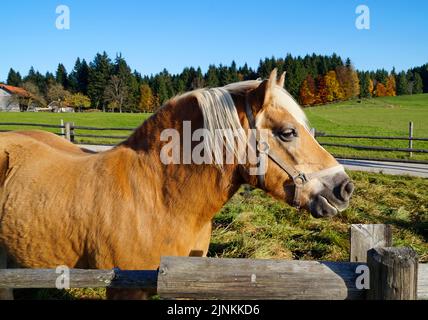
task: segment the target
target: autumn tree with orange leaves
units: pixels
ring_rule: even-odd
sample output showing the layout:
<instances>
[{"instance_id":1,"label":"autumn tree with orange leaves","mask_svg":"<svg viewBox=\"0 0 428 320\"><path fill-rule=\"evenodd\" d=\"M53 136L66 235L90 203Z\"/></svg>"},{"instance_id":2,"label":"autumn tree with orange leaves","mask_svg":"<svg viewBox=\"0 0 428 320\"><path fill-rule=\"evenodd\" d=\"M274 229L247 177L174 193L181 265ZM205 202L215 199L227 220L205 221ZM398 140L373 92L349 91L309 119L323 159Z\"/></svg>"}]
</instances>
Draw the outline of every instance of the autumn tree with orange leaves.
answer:
<instances>
[{"instance_id":1,"label":"autumn tree with orange leaves","mask_svg":"<svg viewBox=\"0 0 428 320\"><path fill-rule=\"evenodd\" d=\"M386 83L386 96L396 96L396 84L395 77L392 73L391 75L389 75L387 80Z\"/></svg>"},{"instance_id":2,"label":"autumn tree with orange leaves","mask_svg":"<svg viewBox=\"0 0 428 320\"><path fill-rule=\"evenodd\" d=\"M317 97L315 81L311 75L308 75L303 82L303 83L300 89L300 103L305 106L312 105L316 103Z\"/></svg>"},{"instance_id":3,"label":"autumn tree with orange leaves","mask_svg":"<svg viewBox=\"0 0 428 320\"><path fill-rule=\"evenodd\" d=\"M336 75L336 73L333 69L324 76L319 79L318 90L318 96L321 103L326 103L338 100L342 100L344 98L344 94Z\"/></svg>"},{"instance_id":4,"label":"autumn tree with orange leaves","mask_svg":"<svg viewBox=\"0 0 428 320\"><path fill-rule=\"evenodd\" d=\"M380 82L379 81L376 85L376 90L375 92L377 97L382 97L387 96L387 88Z\"/></svg>"}]
</instances>

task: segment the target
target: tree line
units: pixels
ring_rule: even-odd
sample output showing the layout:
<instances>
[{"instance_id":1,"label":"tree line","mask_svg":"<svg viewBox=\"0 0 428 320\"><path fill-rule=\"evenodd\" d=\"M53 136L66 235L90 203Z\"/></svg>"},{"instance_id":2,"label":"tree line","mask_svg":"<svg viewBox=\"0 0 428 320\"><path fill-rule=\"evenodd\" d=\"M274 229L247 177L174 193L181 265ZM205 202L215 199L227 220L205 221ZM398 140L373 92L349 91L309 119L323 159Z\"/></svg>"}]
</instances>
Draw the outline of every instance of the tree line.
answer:
<instances>
[{"instance_id":1,"label":"tree line","mask_svg":"<svg viewBox=\"0 0 428 320\"><path fill-rule=\"evenodd\" d=\"M7 78L7 84L22 87L32 94L31 98L44 105L54 102L71 107L106 111L127 112L152 112L173 96L191 90L204 87L216 87L239 81L266 78L274 67L280 72L287 71L285 87L302 105L307 106L351 99L424 93L428 91L428 64L397 73L394 68L390 73L383 69L372 71L361 71L355 70L349 58L345 60L335 54L329 56L312 54L303 57L287 54L285 58L266 58L260 61L256 70L246 64L238 67L234 61L229 65L210 65L204 74L200 68L186 67L180 74L171 74L165 69L158 74L142 76L138 71L132 70L120 53L113 60L104 52L97 54L91 62L78 58L73 68L69 73L63 64L59 64L55 73L48 72L43 75L32 67L24 77L18 72L11 68Z\"/></svg>"}]
</instances>

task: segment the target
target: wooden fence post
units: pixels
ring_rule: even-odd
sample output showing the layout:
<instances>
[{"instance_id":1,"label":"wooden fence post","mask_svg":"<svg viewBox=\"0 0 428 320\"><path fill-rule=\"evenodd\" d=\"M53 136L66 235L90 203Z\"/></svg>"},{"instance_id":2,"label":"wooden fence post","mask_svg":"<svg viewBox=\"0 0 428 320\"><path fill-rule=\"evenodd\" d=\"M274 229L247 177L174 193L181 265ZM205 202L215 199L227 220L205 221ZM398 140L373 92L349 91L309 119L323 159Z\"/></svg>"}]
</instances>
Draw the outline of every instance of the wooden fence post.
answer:
<instances>
[{"instance_id":1,"label":"wooden fence post","mask_svg":"<svg viewBox=\"0 0 428 320\"><path fill-rule=\"evenodd\" d=\"M412 248L404 247L388 247L386 248L376 248L369 250L367 257L367 263L370 273L370 288L367 293L367 298L371 300L417 300L418 257L416 253Z\"/></svg>"},{"instance_id":2,"label":"wooden fence post","mask_svg":"<svg viewBox=\"0 0 428 320\"><path fill-rule=\"evenodd\" d=\"M61 136L64 137L65 137L64 126L64 120L62 119L60 120L61 130Z\"/></svg>"},{"instance_id":3,"label":"wooden fence post","mask_svg":"<svg viewBox=\"0 0 428 320\"><path fill-rule=\"evenodd\" d=\"M70 122L66 122L64 123L65 127L64 125L65 133L65 138L69 141L71 141L71 124Z\"/></svg>"},{"instance_id":4,"label":"wooden fence post","mask_svg":"<svg viewBox=\"0 0 428 320\"><path fill-rule=\"evenodd\" d=\"M71 122L70 129L70 141L74 143L75 141L74 125L74 122Z\"/></svg>"},{"instance_id":5,"label":"wooden fence post","mask_svg":"<svg viewBox=\"0 0 428 320\"><path fill-rule=\"evenodd\" d=\"M13 290L9 289L1 289L0 287L0 300L13 300ZM6 269L7 267L7 257L6 252L0 245L0 270L2 269Z\"/></svg>"},{"instance_id":6,"label":"wooden fence post","mask_svg":"<svg viewBox=\"0 0 428 320\"><path fill-rule=\"evenodd\" d=\"M412 141L413 135L413 122L411 122L413 121L409 122L409 143L408 145L409 149L412 149L413 147L413 139ZM412 153L410 150L409 154L409 157L412 157Z\"/></svg>"},{"instance_id":7,"label":"wooden fence post","mask_svg":"<svg viewBox=\"0 0 428 320\"><path fill-rule=\"evenodd\" d=\"M378 247L388 247L392 246L392 231L390 225L380 224L351 224L350 237L351 246L350 253L350 262L367 262L367 253L370 249Z\"/></svg>"}]
</instances>

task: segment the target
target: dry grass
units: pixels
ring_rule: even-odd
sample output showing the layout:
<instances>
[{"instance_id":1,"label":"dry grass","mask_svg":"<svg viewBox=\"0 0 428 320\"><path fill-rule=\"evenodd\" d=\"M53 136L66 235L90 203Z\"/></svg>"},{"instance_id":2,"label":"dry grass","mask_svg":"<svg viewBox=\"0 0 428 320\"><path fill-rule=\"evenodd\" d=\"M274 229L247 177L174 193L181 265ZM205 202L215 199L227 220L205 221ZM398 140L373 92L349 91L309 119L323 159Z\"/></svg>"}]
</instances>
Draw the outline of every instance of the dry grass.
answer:
<instances>
[{"instance_id":1,"label":"dry grass","mask_svg":"<svg viewBox=\"0 0 428 320\"><path fill-rule=\"evenodd\" d=\"M356 185L356 190L349 208L339 216L329 219L315 219L305 212L300 212L267 196L260 190L243 188L234 196L217 216L210 251L210 256L224 257L309 259L343 261L349 259L349 225L355 223L387 223L393 226L394 245L400 246L404 245L413 247L419 254L421 261L428 262L428 179L357 172L349 172Z\"/></svg>"}]
</instances>

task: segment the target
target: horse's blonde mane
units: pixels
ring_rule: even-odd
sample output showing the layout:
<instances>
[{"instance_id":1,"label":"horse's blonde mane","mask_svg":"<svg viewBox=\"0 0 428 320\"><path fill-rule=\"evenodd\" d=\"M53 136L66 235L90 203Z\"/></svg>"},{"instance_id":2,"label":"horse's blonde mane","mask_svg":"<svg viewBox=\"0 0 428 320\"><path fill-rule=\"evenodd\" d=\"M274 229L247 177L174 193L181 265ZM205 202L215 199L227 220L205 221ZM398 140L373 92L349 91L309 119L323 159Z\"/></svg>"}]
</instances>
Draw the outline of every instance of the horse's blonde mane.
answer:
<instances>
[{"instance_id":1,"label":"horse's blonde mane","mask_svg":"<svg viewBox=\"0 0 428 320\"><path fill-rule=\"evenodd\" d=\"M232 136L228 135L224 136L224 146L228 152L233 153L239 160L239 151L237 146L246 146L247 137L242 127L234 102L232 98L232 94L242 94L250 90L257 88L262 82L261 80L250 80L233 83L219 88L210 88L198 89L177 97L179 99L183 97L191 95L197 98L198 104L203 116L204 128L212 134L204 138L205 149L210 155L214 156L215 161L222 159L223 149L223 145L219 145L215 140L214 133L219 130L228 129ZM307 119L303 111L299 105L289 93L283 87L275 86L273 95L275 106L284 108L300 123L306 128L309 128Z\"/></svg>"},{"instance_id":2,"label":"horse's blonde mane","mask_svg":"<svg viewBox=\"0 0 428 320\"><path fill-rule=\"evenodd\" d=\"M197 98L198 104L203 116L204 128L212 134L204 137L204 146L209 155L214 157L214 162L220 166L223 161L223 147L225 147L227 152L234 155L238 160L240 157L238 146L246 146L246 134L243 129L233 100L231 94L224 88L212 88L210 89L202 89L194 91L193 95ZM219 143L218 137L223 136L223 145ZM224 129L228 129L227 133Z\"/></svg>"}]
</instances>

